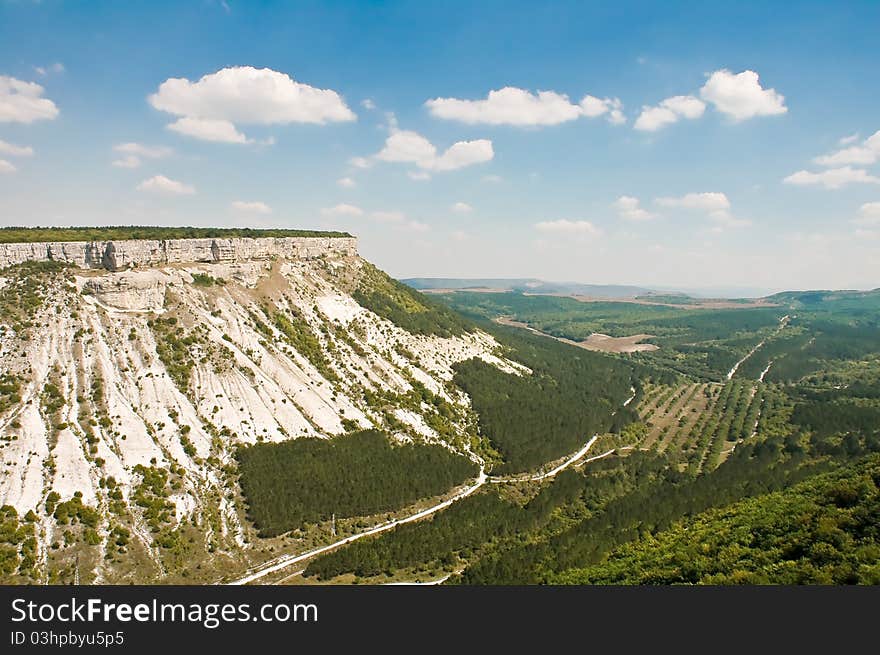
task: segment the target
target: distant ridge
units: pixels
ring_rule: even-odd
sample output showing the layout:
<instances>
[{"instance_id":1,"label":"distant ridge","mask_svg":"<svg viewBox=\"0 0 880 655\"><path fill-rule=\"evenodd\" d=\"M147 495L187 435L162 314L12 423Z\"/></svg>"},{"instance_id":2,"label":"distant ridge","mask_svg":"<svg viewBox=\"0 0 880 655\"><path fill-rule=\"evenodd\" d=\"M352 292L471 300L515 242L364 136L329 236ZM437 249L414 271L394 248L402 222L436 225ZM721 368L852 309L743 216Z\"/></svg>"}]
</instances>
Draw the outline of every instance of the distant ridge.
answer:
<instances>
[{"instance_id":1,"label":"distant ridge","mask_svg":"<svg viewBox=\"0 0 880 655\"><path fill-rule=\"evenodd\" d=\"M418 290L428 291L447 290L483 290L506 291L540 294L558 294L610 298L631 298L655 293L649 288L626 285L600 285L569 282L551 282L530 278L487 278L483 279L453 278L407 278L400 281Z\"/></svg>"}]
</instances>

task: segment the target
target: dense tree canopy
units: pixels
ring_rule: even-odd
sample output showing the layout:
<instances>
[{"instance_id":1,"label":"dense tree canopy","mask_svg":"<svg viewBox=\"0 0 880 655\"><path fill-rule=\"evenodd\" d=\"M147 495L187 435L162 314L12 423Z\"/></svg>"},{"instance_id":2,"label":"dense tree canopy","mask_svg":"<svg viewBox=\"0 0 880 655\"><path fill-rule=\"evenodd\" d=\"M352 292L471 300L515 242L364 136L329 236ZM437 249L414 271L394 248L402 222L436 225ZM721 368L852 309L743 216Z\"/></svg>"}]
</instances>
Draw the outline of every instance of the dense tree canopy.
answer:
<instances>
[{"instance_id":1,"label":"dense tree canopy","mask_svg":"<svg viewBox=\"0 0 880 655\"><path fill-rule=\"evenodd\" d=\"M262 536L277 535L311 522L329 519L334 512L337 517L360 516L397 509L419 499L443 493L478 473L473 462L439 445L411 444L394 445L381 431L362 431L328 440L303 438L270 444L258 444L240 449L238 453L242 489L248 504L249 514Z\"/></svg>"}]
</instances>

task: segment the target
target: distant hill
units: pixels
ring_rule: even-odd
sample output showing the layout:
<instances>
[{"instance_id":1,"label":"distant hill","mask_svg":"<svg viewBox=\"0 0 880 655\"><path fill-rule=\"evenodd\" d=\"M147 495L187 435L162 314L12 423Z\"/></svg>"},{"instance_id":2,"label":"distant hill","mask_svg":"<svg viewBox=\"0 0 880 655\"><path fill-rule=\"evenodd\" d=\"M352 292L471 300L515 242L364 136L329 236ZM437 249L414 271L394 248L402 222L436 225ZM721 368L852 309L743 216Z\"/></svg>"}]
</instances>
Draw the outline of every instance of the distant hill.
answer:
<instances>
[{"instance_id":1,"label":"distant hill","mask_svg":"<svg viewBox=\"0 0 880 655\"><path fill-rule=\"evenodd\" d=\"M408 278L400 280L409 286L422 291L441 290L477 290L510 291L539 294L553 294L574 295L607 298L631 298L655 293L649 288L625 285L599 285L568 282L552 282L529 278L488 278L484 279L450 278Z\"/></svg>"},{"instance_id":2,"label":"distant hill","mask_svg":"<svg viewBox=\"0 0 880 655\"><path fill-rule=\"evenodd\" d=\"M821 290L787 291L768 296L766 300L782 304L788 304L795 307L816 305L820 303L840 301L862 301L875 299L880 302L880 288L868 291L858 290Z\"/></svg>"}]
</instances>

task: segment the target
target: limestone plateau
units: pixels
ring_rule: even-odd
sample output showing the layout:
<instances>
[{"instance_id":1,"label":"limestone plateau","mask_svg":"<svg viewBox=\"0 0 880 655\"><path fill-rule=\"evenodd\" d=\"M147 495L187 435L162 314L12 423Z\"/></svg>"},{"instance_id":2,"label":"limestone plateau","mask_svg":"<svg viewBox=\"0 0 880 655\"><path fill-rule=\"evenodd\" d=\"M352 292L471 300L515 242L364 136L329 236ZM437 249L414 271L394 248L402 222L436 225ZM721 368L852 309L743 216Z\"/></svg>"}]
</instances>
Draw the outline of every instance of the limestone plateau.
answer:
<instances>
[{"instance_id":1,"label":"limestone plateau","mask_svg":"<svg viewBox=\"0 0 880 655\"><path fill-rule=\"evenodd\" d=\"M66 262L81 268L102 268L114 272L130 267L157 266L179 263L211 263L256 260L278 257L294 259L308 259L325 255L357 255L357 240L353 237L260 237L254 238L211 238L152 240L141 239L106 241L41 242L27 243L0 243L0 268L29 261L49 261Z\"/></svg>"},{"instance_id":2,"label":"limestone plateau","mask_svg":"<svg viewBox=\"0 0 880 655\"><path fill-rule=\"evenodd\" d=\"M454 363L477 357L515 375L529 370L504 358L498 342L481 330L442 334L404 329L354 299L379 296L415 315L432 311L419 305L419 298L358 256L356 238L289 237L95 241L0 244L0 504L15 509L4 514L12 535L2 579L20 582L118 583L172 581L210 582L245 571L280 546L308 547L316 538L306 526L295 542L259 538L246 517L246 507L238 485L235 454L239 445L327 438L358 430L378 428L400 443L438 444L463 457L471 457L477 439L469 397L451 383ZM445 408L441 418L435 405L412 399L415 389L427 389Z\"/></svg>"}]
</instances>

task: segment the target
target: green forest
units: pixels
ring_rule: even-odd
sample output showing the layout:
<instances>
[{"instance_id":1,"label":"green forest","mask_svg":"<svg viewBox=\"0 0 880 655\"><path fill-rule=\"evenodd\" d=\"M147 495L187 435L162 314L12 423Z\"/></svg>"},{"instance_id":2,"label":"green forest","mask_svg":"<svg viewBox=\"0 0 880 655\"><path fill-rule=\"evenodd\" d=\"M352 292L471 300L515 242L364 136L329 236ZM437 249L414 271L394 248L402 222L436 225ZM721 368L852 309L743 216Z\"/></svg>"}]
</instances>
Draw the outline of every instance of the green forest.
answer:
<instances>
[{"instance_id":1,"label":"green forest","mask_svg":"<svg viewBox=\"0 0 880 655\"><path fill-rule=\"evenodd\" d=\"M370 582L403 572L424 577L453 573L447 584L584 584L877 583L880 551L876 542L880 515L880 365L874 313L862 311L861 303L874 303L870 297L835 299L845 311L829 313L821 300L812 302L815 311L782 307L769 310L690 310L685 315L660 317L671 308L648 309L656 325L673 325L687 317L695 318L687 334L705 339L706 349L718 338L730 352L746 352L765 337L769 360L798 355L814 364L777 381L757 380L768 364L745 361L732 381L707 383L707 409L679 431L664 450L637 447L653 418L635 411L641 400L662 407L697 401L691 385L707 379L653 357L591 353L521 329L487 323L485 313L470 312L470 318L497 338L506 356L532 369L532 375L515 376L473 359L456 365L454 382L471 396L480 429L500 455L493 474L532 470L579 447L591 430L633 447L582 467L570 468L547 482L489 486L426 520L401 526L313 559L304 575L325 582L347 573ZM791 323L777 334L781 312L791 312ZM560 298L524 299L556 306ZM800 344L797 348L774 346L777 340ZM586 303L604 313L609 303ZM492 294L473 294L483 304ZM633 403L620 407L636 389Z\"/></svg>"},{"instance_id":2,"label":"green forest","mask_svg":"<svg viewBox=\"0 0 880 655\"><path fill-rule=\"evenodd\" d=\"M551 576L547 582L560 584L880 584L880 457L874 456L834 472L817 476L786 490L748 499L675 524L665 531L617 548L600 564Z\"/></svg>"},{"instance_id":3,"label":"green forest","mask_svg":"<svg viewBox=\"0 0 880 655\"><path fill-rule=\"evenodd\" d=\"M504 372L480 359L471 359L455 365L454 383L467 393L478 416L480 429L502 456L503 462L492 469L499 474L529 470L577 450L594 434L618 431L635 418L631 410L623 407L638 379L651 375L651 371L624 361L579 349L513 328L491 328L507 350L505 355L531 369L531 375L518 375Z\"/></svg>"},{"instance_id":4,"label":"green forest","mask_svg":"<svg viewBox=\"0 0 880 655\"><path fill-rule=\"evenodd\" d=\"M330 439L299 438L279 443L265 443L239 448L238 455L241 487L247 503L249 516L262 536L274 536L302 526L306 523L327 520L334 514L339 518L368 515L399 509L419 499L443 493L477 474L477 467L473 462L439 445L411 444L395 444L382 432L366 430Z\"/></svg>"}]
</instances>

